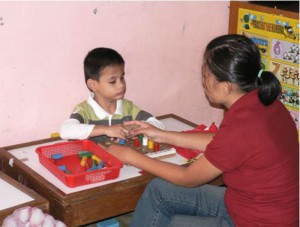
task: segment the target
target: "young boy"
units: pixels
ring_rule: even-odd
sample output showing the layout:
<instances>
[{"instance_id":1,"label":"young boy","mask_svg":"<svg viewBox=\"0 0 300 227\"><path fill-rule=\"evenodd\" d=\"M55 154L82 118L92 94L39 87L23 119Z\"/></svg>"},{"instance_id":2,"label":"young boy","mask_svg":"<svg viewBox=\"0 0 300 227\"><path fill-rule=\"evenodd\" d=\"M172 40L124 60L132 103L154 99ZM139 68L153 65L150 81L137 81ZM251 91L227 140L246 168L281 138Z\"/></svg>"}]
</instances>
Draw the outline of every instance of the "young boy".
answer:
<instances>
[{"instance_id":1,"label":"young boy","mask_svg":"<svg viewBox=\"0 0 300 227\"><path fill-rule=\"evenodd\" d=\"M129 132L123 125L123 122L133 120L143 120L161 129L164 129L164 125L148 112L142 110L130 101L123 98L126 92L126 85L124 67L125 69L125 63L121 55L113 49L105 48L96 48L88 53L84 60L84 71L86 84L91 93L87 100L82 102L75 107L69 119L62 124L60 131L60 135L62 139L89 139L97 143L106 141L110 139L119 138L125 139Z\"/></svg>"}]
</instances>

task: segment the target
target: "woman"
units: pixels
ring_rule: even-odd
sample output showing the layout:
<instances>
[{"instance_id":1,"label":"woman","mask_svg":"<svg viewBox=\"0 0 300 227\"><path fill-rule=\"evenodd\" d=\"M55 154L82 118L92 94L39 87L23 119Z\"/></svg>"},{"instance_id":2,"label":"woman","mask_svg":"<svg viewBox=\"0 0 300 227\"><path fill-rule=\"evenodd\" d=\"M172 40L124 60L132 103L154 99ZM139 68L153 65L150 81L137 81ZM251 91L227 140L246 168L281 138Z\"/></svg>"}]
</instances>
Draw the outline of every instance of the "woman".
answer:
<instances>
[{"instance_id":1,"label":"woman","mask_svg":"<svg viewBox=\"0 0 300 227\"><path fill-rule=\"evenodd\" d=\"M299 202L299 158L297 129L289 113L282 103L277 98L282 90L277 78L270 72L261 70L261 60L259 50L251 40L242 35L226 35L215 38L207 45L202 66L202 82L206 97L212 105L222 105L227 111L217 134L184 133L159 130L144 122L134 121L126 124L135 124L140 127L132 131L134 135L142 133L151 138L156 142L172 144L191 149L205 150L204 154L188 167L178 166L173 164L151 159L129 148L115 145L108 148L108 152L114 155L124 162L158 176L147 187L136 208L131 226L238 226L242 227L255 226L298 226ZM220 187L205 184L209 181L222 174L226 187Z\"/></svg>"}]
</instances>

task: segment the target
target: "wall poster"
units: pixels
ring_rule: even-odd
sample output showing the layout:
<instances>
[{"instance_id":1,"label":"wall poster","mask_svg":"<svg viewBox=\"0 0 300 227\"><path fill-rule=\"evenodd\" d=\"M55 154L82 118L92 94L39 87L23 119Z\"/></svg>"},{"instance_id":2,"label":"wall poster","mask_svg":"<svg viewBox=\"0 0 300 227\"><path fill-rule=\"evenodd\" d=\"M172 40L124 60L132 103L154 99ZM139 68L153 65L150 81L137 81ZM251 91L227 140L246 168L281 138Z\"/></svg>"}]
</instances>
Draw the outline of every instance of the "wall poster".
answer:
<instances>
[{"instance_id":1,"label":"wall poster","mask_svg":"<svg viewBox=\"0 0 300 227\"><path fill-rule=\"evenodd\" d=\"M238 14L238 18L237 33L242 34L252 39L257 45L261 53L262 59L262 67L266 70L274 73L281 83L282 87L282 92L279 98L283 104L287 107L296 123L298 129L299 131L299 20L289 18L267 13L240 8Z\"/></svg>"}]
</instances>

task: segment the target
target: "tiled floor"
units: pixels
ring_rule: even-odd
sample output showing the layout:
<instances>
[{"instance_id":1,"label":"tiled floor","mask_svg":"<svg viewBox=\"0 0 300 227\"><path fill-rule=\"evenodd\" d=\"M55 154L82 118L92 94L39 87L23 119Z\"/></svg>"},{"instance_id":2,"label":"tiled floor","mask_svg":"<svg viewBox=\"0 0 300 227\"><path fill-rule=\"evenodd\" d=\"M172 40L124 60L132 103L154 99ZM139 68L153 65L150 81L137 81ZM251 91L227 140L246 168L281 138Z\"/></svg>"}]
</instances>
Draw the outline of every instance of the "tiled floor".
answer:
<instances>
[{"instance_id":1,"label":"tiled floor","mask_svg":"<svg viewBox=\"0 0 300 227\"><path fill-rule=\"evenodd\" d=\"M133 213L127 213L129 214L120 215L122 216L114 217L117 219L119 223L119 227L128 227L130 223ZM93 223L93 224L86 225L83 227L96 227L97 225L97 223Z\"/></svg>"}]
</instances>

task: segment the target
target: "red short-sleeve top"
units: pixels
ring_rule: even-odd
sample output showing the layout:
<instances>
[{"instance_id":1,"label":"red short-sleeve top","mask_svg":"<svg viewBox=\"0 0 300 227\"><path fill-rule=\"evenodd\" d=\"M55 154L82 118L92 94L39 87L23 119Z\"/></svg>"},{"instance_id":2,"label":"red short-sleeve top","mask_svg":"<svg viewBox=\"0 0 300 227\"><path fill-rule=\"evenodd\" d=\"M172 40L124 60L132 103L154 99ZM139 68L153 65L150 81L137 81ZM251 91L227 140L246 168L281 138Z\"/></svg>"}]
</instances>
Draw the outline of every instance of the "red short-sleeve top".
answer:
<instances>
[{"instance_id":1,"label":"red short-sleeve top","mask_svg":"<svg viewBox=\"0 0 300 227\"><path fill-rule=\"evenodd\" d=\"M257 89L241 97L238 101L234 103L226 114L221 124L217 133L210 144L208 145L204 155L212 164L223 171L223 179L227 187L225 198L226 207L236 226L244 227L247 226L278 226L282 227L287 226L298 226L299 216L299 147L297 130L294 122L289 112L279 100L277 100L269 106L264 106L258 98Z\"/></svg>"}]
</instances>

